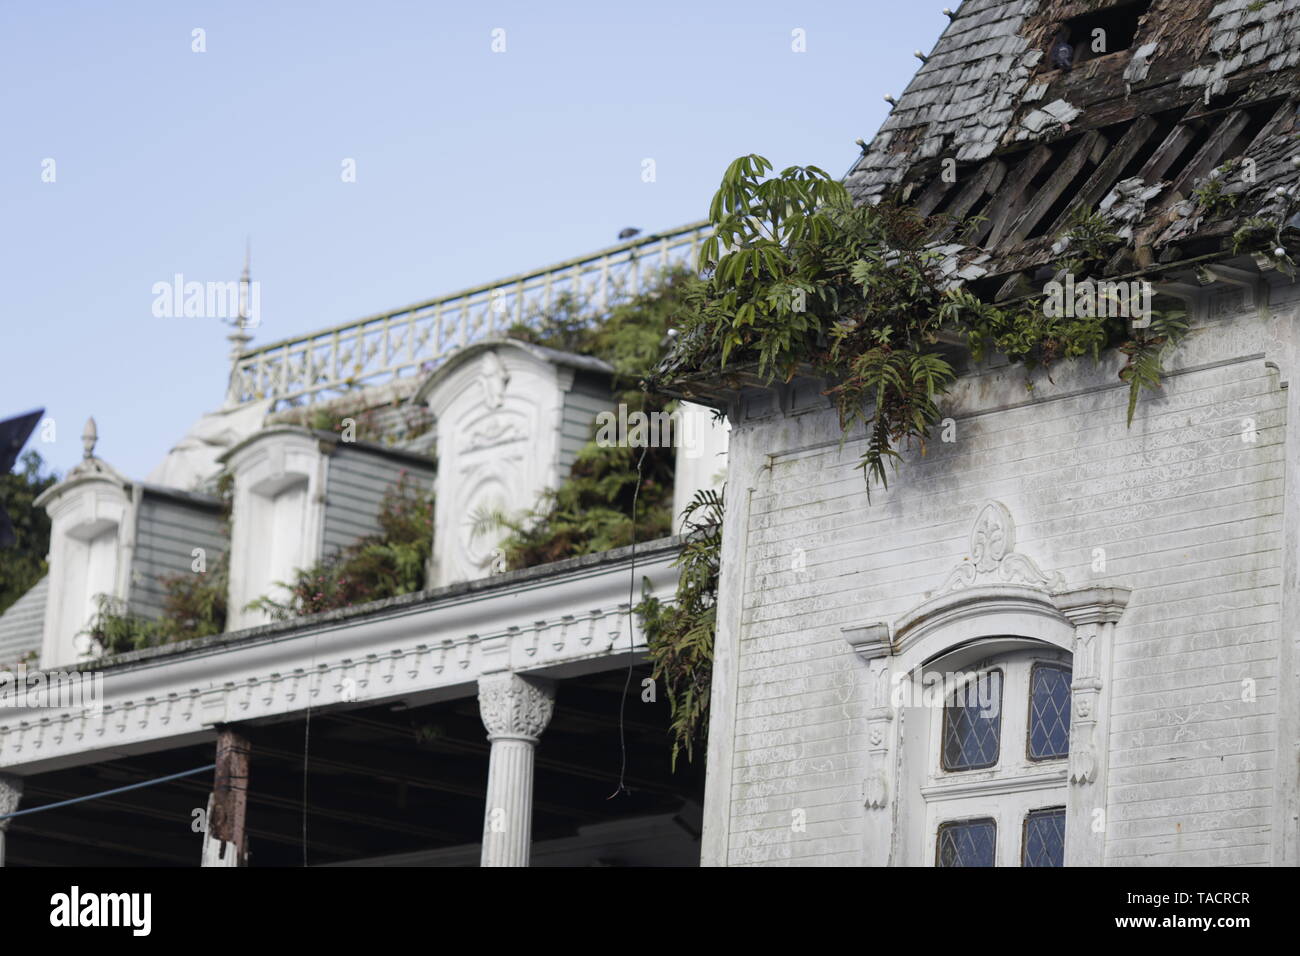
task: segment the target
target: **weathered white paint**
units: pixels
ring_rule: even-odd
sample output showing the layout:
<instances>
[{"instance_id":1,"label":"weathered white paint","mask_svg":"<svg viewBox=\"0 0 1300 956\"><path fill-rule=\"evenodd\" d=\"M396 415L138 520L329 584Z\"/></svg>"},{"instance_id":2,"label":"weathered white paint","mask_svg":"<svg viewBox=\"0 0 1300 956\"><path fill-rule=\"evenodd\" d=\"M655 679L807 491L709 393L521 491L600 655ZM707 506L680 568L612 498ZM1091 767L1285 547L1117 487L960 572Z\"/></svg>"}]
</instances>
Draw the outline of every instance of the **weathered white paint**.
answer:
<instances>
[{"instance_id":1,"label":"weathered white paint","mask_svg":"<svg viewBox=\"0 0 1300 956\"><path fill-rule=\"evenodd\" d=\"M706 407L683 401L679 404L675 425L675 465L673 491L674 534L683 532L682 512L698 491L709 489L720 490L726 479L729 423L715 421L713 411Z\"/></svg>"},{"instance_id":2,"label":"weathered white paint","mask_svg":"<svg viewBox=\"0 0 1300 956\"><path fill-rule=\"evenodd\" d=\"M325 445L307 429L279 426L262 430L227 453L222 459L234 478L233 520L231 538L228 626L232 631L269 622L267 612L247 609L248 603L266 595L283 602L289 595L278 582L292 583L295 569L312 567L320 557L328 454L333 445Z\"/></svg>"},{"instance_id":3,"label":"weathered white paint","mask_svg":"<svg viewBox=\"0 0 1300 956\"><path fill-rule=\"evenodd\" d=\"M432 584L436 586L481 578L504 568L497 546L510 532L497 526L475 534L474 518L496 510L516 518L537 505L544 490L558 487L568 473L560 465L566 394L573 386L577 369L608 373L604 363L508 340L495 340L466 348L440 367L420 388L412 401L427 404L436 419L438 462Z\"/></svg>"},{"instance_id":4,"label":"weathered white paint","mask_svg":"<svg viewBox=\"0 0 1300 956\"><path fill-rule=\"evenodd\" d=\"M1295 858L1296 707L1278 681L1295 681L1298 589L1294 540L1296 493L1283 484L1300 451L1287 418L1297 360L1294 289L1276 285L1249 308L1210 318L1198 304L1196 328L1173 357L1162 396L1144 396L1131 429L1125 426L1126 388L1117 378L1118 357L1100 369L1064 362L1026 392L1024 369L990 364L964 375L942 406L956 424L956 441L908 451L888 487L867 493L857 463L863 441L841 443L837 417L810 389L745 393L734 412L705 816L704 863L717 865L856 864L889 859L882 845L896 826L871 822L882 769L890 802L916 813L925 803L894 760L872 750L871 728L892 725L872 709L871 676L842 631L883 621L898 652L898 631L970 554L970 527L986 502L999 500L1016 519L1019 549L1060 586L1041 584L1055 607L1016 618L990 614L982 627L1074 651L1085 635L1092 657L1098 689L1092 735L1099 750L1091 784L1068 786L1067 856L1074 863L1192 865L1258 864ZM1078 830L1093 807L1104 812L1104 832L1086 846Z\"/></svg>"},{"instance_id":5,"label":"weathered white paint","mask_svg":"<svg viewBox=\"0 0 1300 956\"><path fill-rule=\"evenodd\" d=\"M485 867L528 867L532 836L533 788L535 748L552 715L555 691L554 682L525 677L508 671L482 675L478 681L480 710L490 743L490 752L481 863Z\"/></svg>"},{"instance_id":6,"label":"weathered white paint","mask_svg":"<svg viewBox=\"0 0 1300 956\"><path fill-rule=\"evenodd\" d=\"M95 614L97 594L120 600L126 598L136 509L131 486L106 464L90 458L75 468L67 479L47 490L36 501L36 507L45 507L51 519L50 579L40 664L47 668L64 666L83 658L89 642L83 633Z\"/></svg>"}]
</instances>

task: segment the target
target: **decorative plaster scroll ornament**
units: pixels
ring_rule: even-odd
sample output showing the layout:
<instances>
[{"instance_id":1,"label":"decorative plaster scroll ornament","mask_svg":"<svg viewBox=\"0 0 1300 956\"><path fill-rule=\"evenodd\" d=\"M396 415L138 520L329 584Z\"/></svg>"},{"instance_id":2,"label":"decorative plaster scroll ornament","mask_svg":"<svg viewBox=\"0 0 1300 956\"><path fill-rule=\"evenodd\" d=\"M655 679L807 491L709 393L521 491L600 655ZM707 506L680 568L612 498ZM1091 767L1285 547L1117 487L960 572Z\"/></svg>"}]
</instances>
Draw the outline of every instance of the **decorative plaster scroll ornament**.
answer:
<instances>
[{"instance_id":1,"label":"decorative plaster scroll ornament","mask_svg":"<svg viewBox=\"0 0 1300 956\"><path fill-rule=\"evenodd\" d=\"M865 799L865 807L873 809L882 809L887 805L888 795L888 784L883 771L876 771L868 775L864 783Z\"/></svg>"},{"instance_id":2,"label":"decorative plaster scroll ornament","mask_svg":"<svg viewBox=\"0 0 1300 956\"><path fill-rule=\"evenodd\" d=\"M520 425L498 417L492 417L470 433L466 440L463 451L470 452L528 439L527 433Z\"/></svg>"},{"instance_id":3,"label":"decorative plaster scroll ornament","mask_svg":"<svg viewBox=\"0 0 1300 956\"><path fill-rule=\"evenodd\" d=\"M1065 582L1061 573L1045 574L1031 558L1015 551L1015 536L1014 523L1008 509L998 501L990 501L981 510L972 528L970 543L970 555L953 571L937 593L946 593L973 586L991 579L997 583L1026 585L1053 591L1065 590Z\"/></svg>"},{"instance_id":4,"label":"decorative plaster scroll ornament","mask_svg":"<svg viewBox=\"0 0 1300 956\"><path fill-rule=\"evenodd\" d=\"M538 740L552 717L554 699L554 687L549 682L525 678L507 672L482 676L479 681L479 700L482 719L490 740L499 737Z\"/></svg>"},{"instance_id":5,"label":"decorative plaster scroll ornament","mask_svg":"<svg viewBox=\"0 0 1300 956\"><path fill-rule=\"evenodd\" d=\"M1096 759L1090 748L1076 748L1071 746L1069 761L1069 779L1072 784L1080 785L1089 784L1095 779L1097 772L1097 766Z\"/></svg>"}]
</instances>

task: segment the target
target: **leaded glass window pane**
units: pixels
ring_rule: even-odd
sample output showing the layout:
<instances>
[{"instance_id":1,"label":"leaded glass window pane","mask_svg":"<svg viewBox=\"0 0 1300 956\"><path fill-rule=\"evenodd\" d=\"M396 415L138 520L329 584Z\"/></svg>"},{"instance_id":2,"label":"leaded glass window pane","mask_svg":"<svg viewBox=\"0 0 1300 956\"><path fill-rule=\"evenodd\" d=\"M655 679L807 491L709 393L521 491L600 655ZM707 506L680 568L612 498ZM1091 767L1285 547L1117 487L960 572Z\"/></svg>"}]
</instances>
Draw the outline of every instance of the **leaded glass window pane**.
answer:
<instances>
[{"instance_id":1,"label":"leaded glass window pane","mask_svg":"<svg viewBox=\"0 0 1300 956\"><path fill-rule=\"evenodd\" d=\"M1003 674L1000 670L991 670L969 682L957 691L956 698L945 707L943 732L942 765L944 770L964 770L994 766L999 758Z\"/></svg>"},{"instance_id":2,"label":"leaded glass window pane","mask_svg":"<svg viewBox=\"0 0 1300 956\"><path fill-rule=\"evenodd\" d=\"M1032 667L1028 740L1028 757L1034 761L1068 756L1072 670L1058 665L1039 663Z\"/></svg>"},{"instance_id":3,"label":"leaded glass window pane","mask_svg":"<svg viewBox=\"0 0 1300 956\"><path fill-rule=\"evenodd\" d=\"M943 867L994 867L994 854L996 842L996 823L991 817L941 824L938 830L937 851L937 865Z\"/></svg>"},{"instance_id":4,"label":"leaded glass window pane","mask_svg":"<svg viewBox=\"0 0 1300 956\"><path fill-rule=\"evenodd\" d=\"M1029 812L1026 818L1022 854L1022 867L1064 867L1065 808L1054 808Z\"/></svg>"}]
</instances>

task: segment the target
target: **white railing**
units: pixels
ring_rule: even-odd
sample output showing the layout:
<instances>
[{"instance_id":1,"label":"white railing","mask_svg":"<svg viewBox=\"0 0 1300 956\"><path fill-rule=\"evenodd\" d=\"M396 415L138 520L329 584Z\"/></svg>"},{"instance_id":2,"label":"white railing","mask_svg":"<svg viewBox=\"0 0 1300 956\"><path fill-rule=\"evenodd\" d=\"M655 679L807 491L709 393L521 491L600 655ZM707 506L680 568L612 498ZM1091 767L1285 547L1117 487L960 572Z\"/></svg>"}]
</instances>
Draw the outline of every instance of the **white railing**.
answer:
<instances>
[{"instance_id":1,"label":"white railing","mask_svg":"<svg viewBox=\"0 0 1300 956\"><path fill-rule=\"evenodd\" d=\"M431 370L458 348L497 334L548 310L566 292L599 311L640 290L661 268L678 263L696 265L699 248L710 228L707 222L698 222L667 232L639 237L589 255L396 310L240 352L234 359L226 405L235 406L268 398L310 404L361 386Z\"/></svg>"}]
</instances>

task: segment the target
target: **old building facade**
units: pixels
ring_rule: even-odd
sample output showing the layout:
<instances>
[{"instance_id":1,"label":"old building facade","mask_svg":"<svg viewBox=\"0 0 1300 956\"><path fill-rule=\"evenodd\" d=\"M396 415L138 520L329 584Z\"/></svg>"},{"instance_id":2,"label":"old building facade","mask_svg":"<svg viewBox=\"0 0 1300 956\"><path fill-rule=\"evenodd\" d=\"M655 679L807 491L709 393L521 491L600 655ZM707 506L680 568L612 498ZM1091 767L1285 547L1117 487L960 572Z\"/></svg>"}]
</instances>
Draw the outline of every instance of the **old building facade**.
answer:
<instances>
[{"instance_id":1,"label":"old building facade","mask_svg":"<svg viewBox=\"0 0 1300 956\"><path fill-rule=\"evenodd\" d=\"M536 302L575 288L602 306L641 284L651 267L697 253L705 223L624 243L595 255L318 333L253 348L237 334L229 392L145 482L115 472L105 439L88 430L85 460L41 499L54 521L50 576L0 617L0 658L102 679L93 708L13 699L0 712L0 836L13 864L104 863L394 865L1295 865L1299 846L1300 476L1300 296L1292 262L1300 185L1300 2L966 0L844 182L860 204L899 198L938 224L932 237L948 279L996 302L1087 279L1062 272L1070 224L1092 213L1116 236L1105 277L1139 287L1138 302L1185 311L1191 330L1166 357L1163 386L1129 413L1123 354L1035 371L949 343L959 373L932 441L906 450L887 487L866 487L861 432L845 435L820 378L771 382L743 368L678 381L705 447L677 448L675 509L724 476L727 488L706 760L669 772L664 701L655 702L635 593L673 599L681 541L672 537L503 574L498 544L478 527L484 510L527 508L566 477L601 412L613 411L608 364L508 336ZM374 532L380 496L402 473L436 495L435 532L424 591L282 622L248 605L291 573ZM225 633L96 659L77 641L101 593L146 616L158 613L157 575L187 567L196 547L228 555L232 615ZM308 412L361 407L420 424L386 445L313 428ZM157 787L28 816L5 815L160 777ZM222 536L222 501L204 481L229 474L232 534Z\"/></svg>"}]
</instances>

